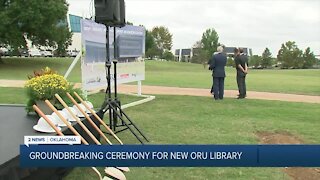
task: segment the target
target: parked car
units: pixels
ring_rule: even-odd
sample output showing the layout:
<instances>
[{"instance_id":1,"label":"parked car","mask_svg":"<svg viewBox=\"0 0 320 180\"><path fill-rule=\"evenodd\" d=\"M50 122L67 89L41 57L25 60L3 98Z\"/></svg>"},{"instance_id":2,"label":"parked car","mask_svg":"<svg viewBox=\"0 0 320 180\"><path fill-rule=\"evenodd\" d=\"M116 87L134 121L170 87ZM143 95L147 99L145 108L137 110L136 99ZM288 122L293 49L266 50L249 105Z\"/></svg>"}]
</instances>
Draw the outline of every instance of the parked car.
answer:
<instances>
[{"instance_id":1,"label":"parked car","mask_svg":"<svg viewBox=\"0 0 320 180\"><path fill-rule=\"evenodd\" d=\"M29 55L28 50L26 49L21 48L17 49L15 49L9 48L11 49L7 49L3 51L3 55L5 56L9 56L11 57L13 56L20 57L24 56L22 57L28 57Z\"/></svg>"},{"instance_id":2,"label":"parked car","mask_svg":"<svg viewBox=\"0 0 320 180\"><path fill-rule=\"evenodd\" d=\"M41 56L46 57L53 57L53 55L51 51L43 50L44 51L40 51L41 55Z\"/></svg>"},{"instance_id":3,"label":"parked car","mask_svg":"<svg viewBox=\"0 0 320 180\"><path fill-rule=\"evenodd\" d=\"M29 50L29 56L32 57L41 57L41 54L39 50L33 49L31 50Z\"/></svg>"},{"instance_id":4,"label":"parked car","mask_svg":"<svg viewBox=\"0 0 320 180\"><path fill-rule=\"evenodd\" d=\"M4 56L5 54L5 52L4 51L0 49L0 56Z\"/></svg>"},{"instance_id":5,"label":"parked car","mask_svg":"<svg viewBox=\"0 0 320 180\"><path fill-rule=\"evenodd\" d=\"M19 54L17 50L9 49L7 49L9 50L4 52L4 56L11 56L9 57L14 56L19 56Z\"/></svg>"},{"instance_id":6,"label":"parked car","mask_svg":"<svg viewBox=\"0 0 320 180\"><path fill-rule=\"evenodd\" d=\"M29 53L27 49L19 49L18 52L18 56L20 57L24 56L22 57L29 57Z\"/></svg>"},{"instance_id":7,"label":"parked car","mask_svg":"<svg viewBox=\"0 0 320 180\"><path fill-rule=\"evenodd\" d=\"M3 47L1 47L0 50L0 56L6 56L7 53L8 55L8 49Z\"/></svg>"},{"instance_id":8,"label":"parked car","mask_svg":"<svg viewBox=\"0 0 320 180\"><path fill-rule=\"evenodd\" d=\"M76 57L78 55L79 51L77 50L67 50L67 55L70 57Z\"/></svg>"}]
</instances>

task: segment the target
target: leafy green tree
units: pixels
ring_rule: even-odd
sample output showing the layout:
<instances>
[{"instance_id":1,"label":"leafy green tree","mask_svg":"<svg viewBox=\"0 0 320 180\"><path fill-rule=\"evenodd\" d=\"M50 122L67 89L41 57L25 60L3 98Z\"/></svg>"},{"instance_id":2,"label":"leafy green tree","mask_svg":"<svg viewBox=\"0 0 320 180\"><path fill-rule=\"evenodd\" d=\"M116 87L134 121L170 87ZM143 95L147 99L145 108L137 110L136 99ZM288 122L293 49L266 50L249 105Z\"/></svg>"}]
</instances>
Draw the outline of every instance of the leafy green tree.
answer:
<instances>
[{"instance_id":1,"label":"leafy green tree","mask_svg":"<svg viewBox=\"0 0 320 180\"><path fill-rule=\"evenodd\" d=\"M269 49L267 47L262 54L261 65L263 68L271 67L272 65L272 55Z\"/></svg>"},{"instance_id":2,"label":"leafy green tree","mask_svg":"<svg viewBox=\"0 0 320 180\"><path fill-rule=\"evenodd\" d=\"M193 63L202 64L204 68L206 68L209 58L210 58L207 51L202 48L194 48L193 51L193 55L191 59L192 64Z\"/></svg>"},{"instance_id":3,"label":"leafy green tree","mask_svg":"<svg viewBox=\"0 0 320 180\"><path fill-rule=\"evenodd\" d=\"M212 29L208 29L203 33L202 37L201 42L203 45L203 49L207 51L209 56L213 56L212 55L216 50L218 46L218 43L219 37L217 33L214 28L210 28Z\"/></svg>"},{"instance_id":4,"label":"leafy green tree","mask_svg":"<svg viewBox=\"0 0 320 180\"><path fill-rule=\"evenodd\" d=\"M163 26L156 26L158 27L154 27L151 32L152 35L157 48L161 53L162 54L166 50L170 51L172 47L172 34L170 33L168 28Z\"/></svg>"},{"instance_id":5,"label":"leafy green tree","mask_svg":"<svg viewBox=\"0 0 320 180\"><path fill-rule=\"evenodd\" d=\"M314 52L311 52L310 47L308 47L303 54L303 63L302 68L312 68L314 64L315 65L317 61L318 60L314 57L316 56L312 53Z\"/></svg>"},{"instance_id":6,"label":"leafy green tree","mask_svg":"<svg viewBox=\"0 0 320 180\"><path fill-rule=\"evenodd\" d=\"M155 43L155 40L150 31L146 30L145 47L145 51L146 57L153 58L155 56L160 56L161 54L159 50L158 51L157 47Z\"/></svg>"},{"instance_id":7,"label":"leafy green tree","mask_svg":"<svg viewBox=\"0 0 320 180\"><path fill-rule=\"evenodd\" d=\"M0 44L4 45L13 49L24 48L27 46L26 39L32 40L33 45L40 46L48 46L56 48L62 48L67 46L70 41L71 35L66 24L66 16L68 9L68 3L64 0L49 0L45 1L33 0L24 1L10 0L0 0Z\"/></svg>"},{"instance_id":8,"label":"leafy green tree","mask_svg":"<svg viewBox=\"0 0 320 180\"><path fill-rule=\"evenodd\" d=\"M71 45L72 41L71 37L72 35L69 31L69 30L63 27L60 27L59 29L58 27L55 33L57 34L56 41L56 45L54 47L56 48L56 52L58 56L64 56L66 55L66 51L69 45Z\"/></svg>"},{"instance_id":9,"label":"leafy green tree","mask_svg":"<svg viewBox=\"0 0 320 180\"><path fill-rule=\"evenodd\" d=\"M172 52L170 51L165 51L162 56L162 58L169 61L173 61L174 60L174 56Z\"/></svg>"},{"instance_id":10,"label":"leafy green tree","mask_svg":"<svg viewBox=\"0 0 320 180\"><path fill-rule=\"evenodd\" d=\"M208 52L203 48L203 45L201 41L202 40L198 41L193 45L193 55L191 59L191 63L203 64L203 67L206 68L208 61L210 57Z\"/></svg>"},{"instance_id":11,"label":"leafy green tree","mask_svg":"<svg viewBox=\"0 0 320 180\"><path fill-rule=\"evenodd\" d=\"M154 38L151 33L150 31L146 30L145 46L146 51L152 48L153 47L155 47L155 42Z\"/></svg>"},{"instance_id":12,"label":"leafy green tree","mask_svg":"<svg viewBox=\"0 0 320 180\"><path fill-rule=\"evenodd\" d=\"M146 52L146 57L153 59L155 57L160 57L162 52L156 47L151 47L153 48L149 48Z\"/></svg>"},{"instance_id":13,"label":"leafy green tree","mask_svg":"<svg viewBox=\"0 0 320 180\"><path fill-rule=\"evenodd\" d=\"M273 57L271 61L271 64L276 66L274 67L277 67L277 58L275 57Z\"/></svg>"},{"instance_id":14,"label":"leafy green tree","mask_svg":"<svg viewBox=\"0 0 320 180\"><path fill-rule=\"evenodd\" d=\"M260 66L262 61L262 57L258 55L254 55L250 57L249 60L249 65L255 67L253 68L258 68Z\"/></svg>"},{"instance_id":15,"label":"leafy green tree","mask_svg":"<svg viewBox=\"0 0 320 180\"><path fill-rule=\"evenodd\" d=\"M302 68L303 64L302 57L302 52L297 46L294 41L289 41L284 44L281 45L281 49L278 52L277 58L280 63L282 68Z\"/></svg>"}]
</instances>

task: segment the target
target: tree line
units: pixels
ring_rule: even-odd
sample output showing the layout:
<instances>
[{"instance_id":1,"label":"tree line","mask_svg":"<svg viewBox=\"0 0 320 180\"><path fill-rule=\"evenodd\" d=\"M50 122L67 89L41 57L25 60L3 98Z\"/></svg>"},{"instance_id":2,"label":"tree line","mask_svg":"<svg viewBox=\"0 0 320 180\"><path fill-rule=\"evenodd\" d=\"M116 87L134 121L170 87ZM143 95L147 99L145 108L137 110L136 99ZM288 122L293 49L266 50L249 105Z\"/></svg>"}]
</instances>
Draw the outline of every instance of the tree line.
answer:
<instances>
[{"instance_id":1,"label":"tree line","mask_svg":"<svg viewBox=\"0 0 320 180\"><path fill-rule=\"evenodd\" d=\"M40 47L42 46L56 49L56 55L64 55L68 47L71 43L71 39L72 33L69 31L66 17L68 9L68 5L66 0L47 1L30 0L26 3L25 1L0 0L0 47L9 47L12 51L16 51L27 48L27 39L31 40L34 45ZM255 55L250 58L250 65L257 68L269 68L275 66L279 66L282 68L311 68L318 62L313 53L309 47L303 51L298 48L294 41L289 41L282 44L281 48L278 52L277 57L273 58L269 48L265 49L261 56ZM163 26L156 26L150 30L146 30L145 49L145 58L157 58L171 60L175 59L173 53L171 52L173 43L172 40L173 35L170 33L168 28ZM203 33L201 39L196 42L193 46L193 55L188 62L205 64L215 51L219 45L223 45L219 41L219 37L214 28L209 28ZM232 58L228 58L228 65L234 65ZM1 53L0 55L0 63L1 61Z\"/></svg>"},{"instance_id":2,"label":"tree line","mask_svg":"<svg viewBox=\"0 0 320 180\"><path fill-rule=\"evenodd\" d=\"M250 62L249 60L250 66L251 66L255 68L266 68L279 67L285 69L291 68L294 69L306 69L311 68L318 63L316 58L314 54L308 46L304 51L299 49L295 42L293 41L289 41L287 42L282 44L280 50L279 50L276 58L273 58L271 53L269 49L267 47L264 51L261 56L257 55L250 57Z\"/></svg>"},{"instance_id":3,"label":"tree line","mask_svg":"<svg viewBox=\"0 0 320 180\"><path fill-rule=\"evenodd\" d=\"M296 69L303 69L312 68L316 65L320 63L316 58L314 54L308 46L304 51L300 50L294 41L289 41L282 44L280 50L279 50L276 58L273 58L269 48L265 48L265 49L261 55L262 56L256 55L251 56L249 60L249 65L254 68L258 68L260 69L278 67L285 69L291 68ZM217 33L214 28L206 30L203 34L201 39L194 44L193 48L194 53L191 59L191 63L200 63L205 65L208 60L216 50L219 45L224 45L219 42L219 37ZM229 66L234 66L235 64L232 57L228 57L227 64Z\"/></svg>"},{"instance_id":4,"label":"tree line","mask_svg":"<svg viewBox=\"0 0 320 180\"><path fill-rule=\"evenodd\" d=\"M156 26L150 30L146 30L145 51L145 57L150 59L157 58L168 60L175 60L172 51L171 53L172 47L172 35L167 27L161 26ZM197 41L193 46L193 57L187 62L198 63L206 63L211 56L215 51L220 44L218 41L219 37L216 31L212 28L213 29L207 29L203 34L201 40Z\"/></svg>"}]
</instances>

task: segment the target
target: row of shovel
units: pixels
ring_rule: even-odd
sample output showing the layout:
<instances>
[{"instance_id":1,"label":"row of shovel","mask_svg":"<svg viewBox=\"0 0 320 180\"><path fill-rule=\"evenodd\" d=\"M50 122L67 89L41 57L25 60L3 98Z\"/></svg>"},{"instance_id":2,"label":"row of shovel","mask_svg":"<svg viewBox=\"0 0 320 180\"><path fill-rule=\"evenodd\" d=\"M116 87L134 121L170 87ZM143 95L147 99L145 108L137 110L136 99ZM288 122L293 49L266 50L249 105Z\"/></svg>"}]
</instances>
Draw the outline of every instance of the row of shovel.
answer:
<instances>
[{"instance_id":1,"label":"row of shovel","mask_svg":"<svg viewBox=\"0 0 320 180\"><path fill-rule=\"evenodd\" d=\"M78 109L87 120L100 135L109 145L112 145L111 141L110 141L85 111L87 110L98 120L100 124L105 127L114 138L122 145L124 144L122 142L115 134L106 124L95 112L75 91L74 93L75 97L77 97L81 103L85 108L81 107L69 93L67 93L67 96ZM101 173L97 169L96 167L91 167L98 176L100 180L117 179L122 180L126 179L124 172L128 172L130 171L128 167L106 167L104 170L107 176L102 177ZM59 102L60 102L70 115L80 126L90 137L97 145L101 145L100 141L93 135L77 116L75 112L71 110L68 106L58 94L55 94L55 96ZM59 118L75 135L81 137L81 143L88 145L90 144L84 139L64 116L47 100L44 101L47 105ZM38 106L33 105L34 110L49 124L51 128L53 128L56 133L61 136L64 136L60 128L56 126L52 119L48 118Z\"/></svg>"},{"instance_id":2,"label":"row of shovel","mask_svg":"<svg viewBox=\"0 0 320 180\"><path fill-rule=\"evenodd\" d=\"M33 126L33 129L40 132L45 133L54 133L55 131L45 120L43 117L40 117L36 125ZM50 115L46 115L58 128L59 130L60 128L61 127L66 127L66 125L59 117L56 112L54 112ZM65 108L62 110L57 111L66 119L71 123L76 121L70 114L66 108ZM90 114L90 109L94 109L93 108L93 104L89 101L83 101L91 108L89 109L86 109L85 107L82 103L78 104L80 108L86 112L86 113ZM74 105L73 107L69 107L70 111L76 115L78 117L84 118L84 117L80 110Z\"/></svg>"}]
</instances>

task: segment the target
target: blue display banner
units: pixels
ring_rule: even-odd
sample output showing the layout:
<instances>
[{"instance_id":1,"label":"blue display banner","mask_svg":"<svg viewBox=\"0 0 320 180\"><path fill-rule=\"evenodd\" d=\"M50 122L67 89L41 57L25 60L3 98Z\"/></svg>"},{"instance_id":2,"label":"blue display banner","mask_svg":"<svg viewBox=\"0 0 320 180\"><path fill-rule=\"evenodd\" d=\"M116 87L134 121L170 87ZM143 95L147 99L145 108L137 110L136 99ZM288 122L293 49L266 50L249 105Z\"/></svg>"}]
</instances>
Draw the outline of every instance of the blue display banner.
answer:
<instances>
[{"instance_id":1,"label":"blue display banner","mask_svg":"<svg viewBox=\"0 0 320 180\"><path fill-rule=\"evenodd\" d=\"M96 166L94 167L107 166L148 167L320 167L320 145L111 145L32 145L30 146L20 145L20 163L22 167L85 167Z\"/></svg>"}]
</instances>

